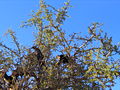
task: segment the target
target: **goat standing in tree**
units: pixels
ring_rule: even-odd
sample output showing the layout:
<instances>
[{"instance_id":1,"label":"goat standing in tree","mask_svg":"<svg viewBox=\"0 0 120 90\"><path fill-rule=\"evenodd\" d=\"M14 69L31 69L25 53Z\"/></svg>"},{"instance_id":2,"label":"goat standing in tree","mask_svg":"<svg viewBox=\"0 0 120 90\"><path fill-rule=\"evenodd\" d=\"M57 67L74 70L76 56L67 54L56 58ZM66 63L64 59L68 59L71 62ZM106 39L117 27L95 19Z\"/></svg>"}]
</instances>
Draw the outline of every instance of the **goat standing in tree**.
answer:
<instances>
[{"instance_id":1,"label":"goat standing in tree","mask_svg":"<svg viewBox=\"0 0 120 90\"><path fill-rule=\"evenodd\" d=\"M34 46L31 48L35 50L35 52L34 52L40 65L43 66L41 65L45 65L45 62L42 60L44 57L40 49L35 46Z\"/></svg>"}]
</instances>

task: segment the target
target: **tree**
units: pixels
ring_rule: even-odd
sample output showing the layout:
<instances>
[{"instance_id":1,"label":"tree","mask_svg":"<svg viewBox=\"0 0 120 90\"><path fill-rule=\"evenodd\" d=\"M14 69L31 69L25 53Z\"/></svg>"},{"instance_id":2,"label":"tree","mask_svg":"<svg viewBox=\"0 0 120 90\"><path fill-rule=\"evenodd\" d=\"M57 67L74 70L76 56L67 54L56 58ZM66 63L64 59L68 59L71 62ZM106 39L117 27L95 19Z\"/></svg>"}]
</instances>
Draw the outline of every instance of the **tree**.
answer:
<instances>
[{"instance_id":1,"label":"tree","mask_svg":"<svg viewBox=\"0 0 120 90\"><path fill-rule=\"evenodd\" d=\"M0 77L1 84L1 88L13 88L16 90L20 89L20 90L24 89L41 90L58 90L56 89L65 90L69 89L78 90L98 90L106 88L110 88L114 86L115 82L114 80L119 77L120 73L119 68L120 70L120 65L119 60L115 59L114 57L120 54L119 45L114 45L112 41L112 37L109 37L105 32L104 34L102 30L101 29L102 24L98 23L94 23L89 26L88 28L88 32L89 32L87 36L83 36L79 33L74 33L70 35L66 36L68 35L63 31L62 26L67 17L69 17L67 14L68 10L70 7L70 2L68 1L60 8L58 9L50 5L45 3L44 0L40 0L40 7L38 11L33 13L32 18L31 18L22 25L22 27L28 26L32 26L36 28L36 32L34 44L36 49L32 50L33 47L27 47L20 44L17 39L15 34L12 30L8 30L7 35L8 33L11 37L13 41L16 48L10 48L2 42L0 44L1 48L2 46L0 53L0 59L1 79ZM12 73L16 73L18 74L13 74L10 76L17 77L11 82L15 82L13 85L9 86L3 79L4 76L2 72L5 71L9 71L10 69ZM40 57L36 51L36 50L40 52L42 56L42 58L38 60L38 56ZM68 63L64 63L61 61L65 59L69 60L66 62ZM65 57L60 59L56 58L59 56L63 56Z\"/></svg>"}]
</instances>

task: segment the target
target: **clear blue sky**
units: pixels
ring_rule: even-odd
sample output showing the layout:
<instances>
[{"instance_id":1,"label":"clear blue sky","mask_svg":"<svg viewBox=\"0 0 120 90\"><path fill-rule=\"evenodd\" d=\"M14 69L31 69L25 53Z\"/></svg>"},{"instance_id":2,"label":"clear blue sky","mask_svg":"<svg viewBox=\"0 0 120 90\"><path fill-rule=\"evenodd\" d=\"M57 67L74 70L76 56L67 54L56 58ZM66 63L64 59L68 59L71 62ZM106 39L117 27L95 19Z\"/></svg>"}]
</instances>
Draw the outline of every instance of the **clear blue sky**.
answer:
<instances>
[{"instance_id":1,"label":"clear blue sky","mask_svg":"<svg viewBox=\"0 0 120 90\"><path fill-rule=\"evenodd\" d=\"M120 34L119 36L120 30L119 31L120 22L120 0L70 0L72 1L71 3L73 7L70 9L69 10L69 15L71 16L65 23L65 28L66 32L81 32L85 33L87 32L87 28L91 23L95 22L99 22L104 24L103 29L103 31L108 33L109 35L113 37L114 43L116 43L120 41ZM30 28L25 28L23 29L18 26L20 26L22 21L26 21L30 16L32 12L32 10L37 10L39 4L39 0L0 0L0 38L4 37L3 36L3 33L7 31L8 28L12 29L17 32L18 37L20 42L25 45L31 46L32 42L31 41L33 40L32 33L34 30ZM52 5L57 7L61 5L65 0L46 0L49 4L53 4ZM117 83L113 90L120 90L119 87L120 87L119 80L117 80ZM4 40L7 41L8 39Z\"/></svg>"}]
</instances>

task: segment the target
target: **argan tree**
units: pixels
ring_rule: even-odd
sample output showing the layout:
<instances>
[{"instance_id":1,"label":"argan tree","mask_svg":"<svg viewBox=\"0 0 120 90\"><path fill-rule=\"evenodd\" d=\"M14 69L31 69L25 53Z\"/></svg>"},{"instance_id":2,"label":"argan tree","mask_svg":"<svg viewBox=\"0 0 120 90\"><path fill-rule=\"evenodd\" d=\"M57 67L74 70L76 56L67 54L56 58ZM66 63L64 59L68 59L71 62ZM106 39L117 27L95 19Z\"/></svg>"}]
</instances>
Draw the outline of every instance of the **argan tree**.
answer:
<instances>
[{"instance_id":1,"label":"argan tree","mask_svg":"<svg viewBox=\"0 0 120 90\"><path fill-rule=\"evenodd\" d=\"M119 45L115 45L112 41L112 37L110 37L105 33L101 30L101 28L102 24L98 23L94 23L89 26L88 29L88 34L83 36L81 33L73 33L69 35L63 29L64 22L68 16L67 14L70 7L70 2L68 1L61 7L57 9L57 8L45 3L43 0L41 0L40 3L40 7L37 11L32 14L32 17L23 24L22 27L30 27L32 26L35 30L35 37L34 44L29 47L21 45L18 41L16 37L16 33L11 30L8 30L7 35L10 35L14 43L13 43L15 47L9 47L8 45L1 41L0 44L0 80L0 87L3 89L7 88L11 88L15 90L71 90L101 90L106 88L110 88L115 85L115 81L114 80L119 77L120 73L119 68L120 70L120 63L118 58L115 58L120 54ZM9 79L6 83L5 79L4 74L9 71L11 71L11 73L12 80L10 84Z\"/></svg>"}]
</instances>

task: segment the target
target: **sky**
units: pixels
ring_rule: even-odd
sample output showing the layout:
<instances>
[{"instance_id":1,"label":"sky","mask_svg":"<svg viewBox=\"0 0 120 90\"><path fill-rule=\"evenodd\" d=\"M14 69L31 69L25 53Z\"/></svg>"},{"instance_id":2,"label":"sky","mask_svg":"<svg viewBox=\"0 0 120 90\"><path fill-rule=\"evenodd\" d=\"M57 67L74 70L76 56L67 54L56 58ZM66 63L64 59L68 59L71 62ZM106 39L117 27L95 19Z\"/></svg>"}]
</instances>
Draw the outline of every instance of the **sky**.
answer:
<instances>
[{"instance_id":1,"label":"sky","mask_svg":"<svg viewBox=\"0 0 120 90\"><path fill-rule=\"evenodd\" d=\"M69 33L78 32L87 33L87 28L92 24L90 23L98 22L103 24L102 28L104 32L107 32L109 36L111 36L113 37L113 41L116 45L119 41L120 43L120 34L119 36L120 30L119 31L120 22L120 0L71 0L71 5L73 6L69 9L69 13L68 14L70 17L65 21L64 26L64 30ZM25 21L30 18L31 13L32 15L32 10L37 10L39 6L39 0L0 0L0 41L4 40L3 41L8 43L8 41L11 42L8 38L4 39L3 40L4 34L8 29L11 29L15 31L17 35L19 41L23 44L27 46L31 46L33 43L34 38L33 35L34 28L20 28L20 24L21 25L23 21ZM58 7L62 5L62 3L66 0L46 0L47 2L48 3L56 7ZM120 84L119 85L119 80L116 80L117 84L113 87L113 90L119 90ZM11 45L10 42L9 45Z\"/></svg>"}]
</instances>

